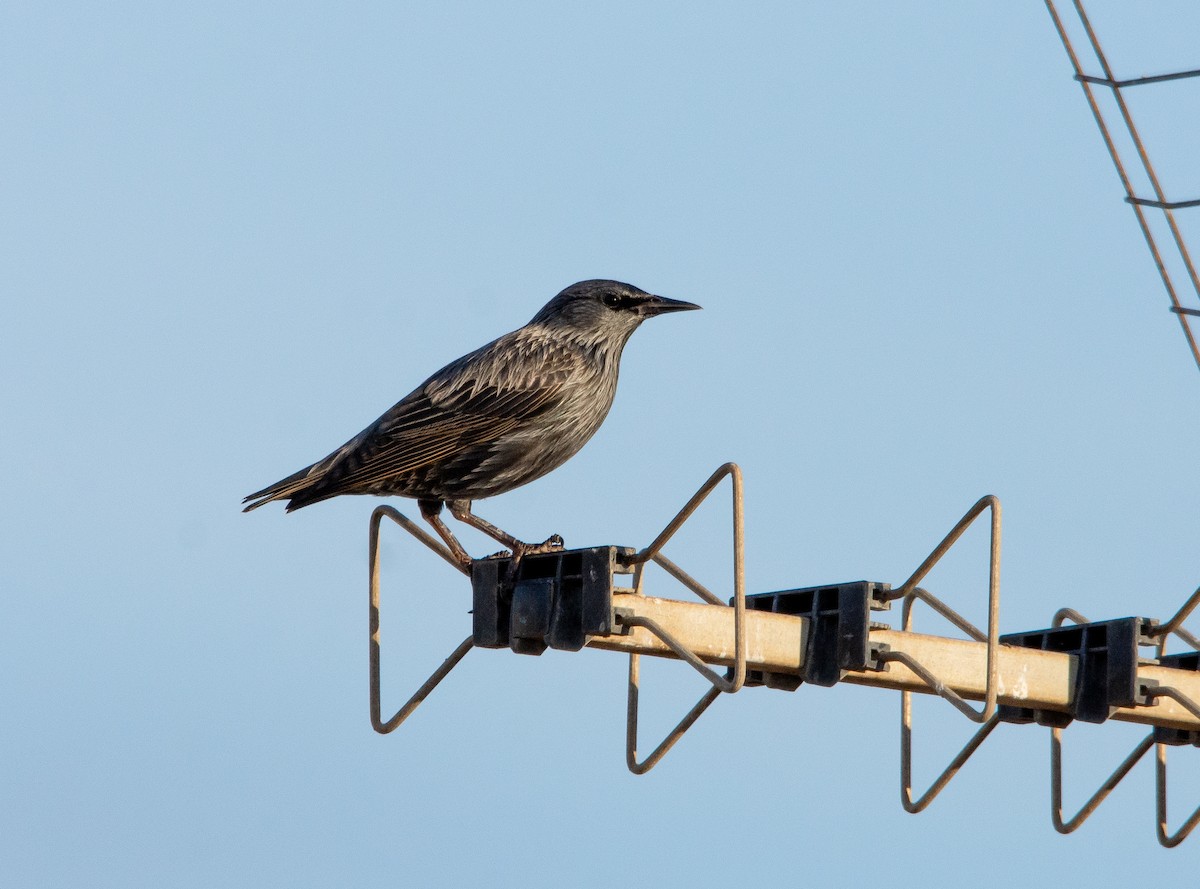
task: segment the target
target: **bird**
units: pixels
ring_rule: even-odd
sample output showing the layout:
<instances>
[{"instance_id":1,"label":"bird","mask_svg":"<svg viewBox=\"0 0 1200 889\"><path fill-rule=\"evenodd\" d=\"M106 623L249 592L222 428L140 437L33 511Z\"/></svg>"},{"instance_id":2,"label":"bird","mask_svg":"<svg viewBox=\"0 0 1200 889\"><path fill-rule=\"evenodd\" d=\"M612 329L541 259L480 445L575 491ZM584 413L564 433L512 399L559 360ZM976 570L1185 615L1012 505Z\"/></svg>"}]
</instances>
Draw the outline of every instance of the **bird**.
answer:
<instances>
[{"instance_id":1,"label":"bird","mask_svg":"<svg viewBox=\"0 0 1200 889\"><path fill-rule=\"evenodd\" d=\"M513 569L522 556L562 550L564 540L556 533L539 544L525 543L473 513L472 502L511 491L556 469L580 450L601 426L614 401L623 349L633 333L648 317L702 308L694 303L659 296L615 280L591 279L568 286L546 303L527 324L442 367L357 435L324 458L243 499L245 513L274 501L286 501L287 513L346 493L416 498L421 514L467 571L473 560L439 516L445 505L454 518L484 533L511 551Z\"/></svg>"}]
</instances>

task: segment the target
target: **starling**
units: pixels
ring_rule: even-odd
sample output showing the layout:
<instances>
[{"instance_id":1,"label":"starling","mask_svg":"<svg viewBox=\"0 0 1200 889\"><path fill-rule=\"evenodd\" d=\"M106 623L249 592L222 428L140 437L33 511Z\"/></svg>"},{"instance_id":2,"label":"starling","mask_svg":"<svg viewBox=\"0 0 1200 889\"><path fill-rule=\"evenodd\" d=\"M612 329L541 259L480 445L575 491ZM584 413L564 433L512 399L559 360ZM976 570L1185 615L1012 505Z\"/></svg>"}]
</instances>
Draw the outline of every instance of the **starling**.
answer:
<instances>
[{"instance_id":1,"label":"starling","mask_svg":"<svg viewBox=\"0 0 1200 889\"><path fill-rule=\"evenodd\" d=\"M439 516L444 503L455 518L485 533L512 551L515 563L523 555L560 549L563 541L556 533L541 544L526 544L472 513L472 501L504 493L543 476L573 456L598 430L613 403L623 348L634 330L647 318L664 313L701 308L695 304L652 295L633 286L610 280L588 280L569 286L548 302L528 324L445 366L331 455L244 499L247 512L274 500L286 500L288 512L342 494L398 495L417 499L421 513L464 566L472 560Z\"/></svg>"}]
</instances>

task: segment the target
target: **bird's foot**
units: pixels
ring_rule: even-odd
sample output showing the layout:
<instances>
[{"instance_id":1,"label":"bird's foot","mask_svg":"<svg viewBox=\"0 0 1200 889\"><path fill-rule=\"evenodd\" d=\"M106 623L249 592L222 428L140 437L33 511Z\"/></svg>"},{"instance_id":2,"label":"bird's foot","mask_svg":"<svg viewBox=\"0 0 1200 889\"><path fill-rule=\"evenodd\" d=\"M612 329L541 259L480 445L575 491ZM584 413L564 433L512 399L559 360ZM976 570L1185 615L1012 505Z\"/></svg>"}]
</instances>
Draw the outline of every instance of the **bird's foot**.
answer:
<instances>
[{"instance_id":1,"label":"bird's foot","mask_svg":"<svg viewBox=\"0 0 1200 889\"><path fill-rule=\"evenodd\" d=\"M540 544L532 545L527 545L523 548L522 555L532 555L549 553L562 551L564 548L564 540L559 534L553 534Z\"/></svg>"},{"instance_id":2,"label":"bird's foot","mask_svg":"<svg viewBox=\"0 0 1200 889\"><path fill-rule=\"evenodd\" d=\"M554 534L539 544L527 544L519 541L512 551L502 551L487 558L506 558L510 560L506 573L504 584L510 586L515 583L522 559L527 556L559 552L564 549L564 540L559 534Z\"/></svg>"},{"instance_id":3,"label":"bird's foot","mask_svg":"<svg viewBox=\"0 0 1200 889\"><path fill-rule=\"evenodd\" d=\"M521 544L516 550L517 559L529 555L536 555L562 551L564 547L563 538L556 533L539 544ZM507 550L502 550L484 557L489 560L500 559L512 559L515 551Z\"/></svg>"}]
</instances>

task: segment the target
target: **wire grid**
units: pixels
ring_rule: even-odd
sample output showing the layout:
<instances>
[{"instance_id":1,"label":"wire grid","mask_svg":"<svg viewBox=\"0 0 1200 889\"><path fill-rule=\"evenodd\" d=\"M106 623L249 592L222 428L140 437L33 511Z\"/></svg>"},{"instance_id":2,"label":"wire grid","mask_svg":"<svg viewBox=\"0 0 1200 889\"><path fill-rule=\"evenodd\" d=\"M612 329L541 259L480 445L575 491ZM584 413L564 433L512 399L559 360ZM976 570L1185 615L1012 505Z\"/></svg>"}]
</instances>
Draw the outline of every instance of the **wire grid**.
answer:
<instances>
[{"instance_id":1,"label":"wire grid","mask_svg":"<svg viewBox=\"0 0 1200 889\"><path fill-rule=\"evenodd\" d=\"M1190 319L1200 315L1200 278L1174 211L1200 206L1200 199L1170 200L1166 194L1123 94L1125 89L1200 76L1200 68L1157 75L1124 79L1116 78L1081 0L1073 0L1073 7L1102 76L1085 73L1078 54L1053 0L1044 0L1074 70L1074 77L1080 84L1125 191L1125 199L1132 207L1170 301L1170 310L1176 315L1195 363L1200 369L1200 352ZM1137 195L1125 163L1096 97L1094 87L1109 88L1123 124L1153 192L1153 197ZM1184 306L1145 211L1154 209L1161 211L1195 298L1196 306Z\"/></svg>"}]
</instances>

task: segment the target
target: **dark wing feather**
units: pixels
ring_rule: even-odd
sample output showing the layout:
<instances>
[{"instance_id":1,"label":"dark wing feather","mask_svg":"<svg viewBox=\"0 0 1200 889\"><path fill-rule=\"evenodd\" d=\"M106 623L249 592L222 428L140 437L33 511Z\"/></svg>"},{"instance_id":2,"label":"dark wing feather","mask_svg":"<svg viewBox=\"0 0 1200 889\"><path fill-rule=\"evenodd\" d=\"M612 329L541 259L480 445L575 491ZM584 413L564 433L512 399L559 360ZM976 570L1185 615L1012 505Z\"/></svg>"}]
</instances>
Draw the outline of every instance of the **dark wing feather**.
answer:
<instances>
[{"instance_id":1,"label":"dark wing feather","mask_svg":"<svg viewBox=\"0 0 1200 889\"><path fill-rule=\"evenodd\" d=\"M565 382L583 366L583 357L575 350L534 335L523 329L508 335L442 369L348 443L322 461L247 499L260 499L249 508L270 500L290 498L289 511L343 493L383 493L390 487L400 488L405 476L478 450L483 457L495 442L559 404L565 396Z\"/></svg>"}]
</instances>

